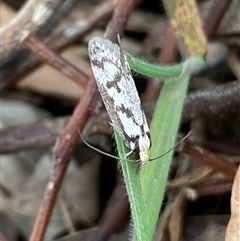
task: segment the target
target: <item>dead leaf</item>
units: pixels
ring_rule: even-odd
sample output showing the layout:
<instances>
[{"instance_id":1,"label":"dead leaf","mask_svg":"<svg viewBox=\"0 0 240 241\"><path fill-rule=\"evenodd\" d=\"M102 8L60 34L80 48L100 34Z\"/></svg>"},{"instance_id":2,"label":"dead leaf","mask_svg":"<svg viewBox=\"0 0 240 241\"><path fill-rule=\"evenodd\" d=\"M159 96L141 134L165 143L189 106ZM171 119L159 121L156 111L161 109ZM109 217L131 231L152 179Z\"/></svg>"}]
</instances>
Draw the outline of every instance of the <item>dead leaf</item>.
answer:
<instances>
[{"instance_id":1,"label":"dead leaf","mask_svg":"<svg viewBox=\"0 0 240 241\"><path fill-rule=\"evenodd\" d=\"M227 226L225 241L239 241L240 239L240 165L239 167L235 177L232 189L231 204L231 214L229 222Z\"/></svg>"}]
</instances>

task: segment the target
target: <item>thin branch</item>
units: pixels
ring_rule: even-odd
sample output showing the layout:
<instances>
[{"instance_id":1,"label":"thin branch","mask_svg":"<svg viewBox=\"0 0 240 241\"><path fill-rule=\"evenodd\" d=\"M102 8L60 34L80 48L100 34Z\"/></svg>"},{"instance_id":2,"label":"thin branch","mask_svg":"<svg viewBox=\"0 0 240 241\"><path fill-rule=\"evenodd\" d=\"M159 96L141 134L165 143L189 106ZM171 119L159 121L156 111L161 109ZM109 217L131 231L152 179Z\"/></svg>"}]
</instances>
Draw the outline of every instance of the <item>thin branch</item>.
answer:
<instances>
[{"instance_id":1,"label":"thin branch","mask_svg":"<svg viewBox=\"0 0 240 241\"><path fill-rule=\"evenodd\" d=\"M234 180L235 175L237 170L237 166L216 155L216 154L207 150L200 146L192 144L189 143L188 145L184 146L181 152L190 155L193 159L197 160L205 165L212 167L215 170L222 173L232 180Z\"/></svg>"},{"instance_id":2,"label":"thin branch","mask_svg":"<svg viewBox=\"0 0 240 241\"><path fill-rule=\"evenodd\" d=\"M13 20L8 24L4 26L0 29L1 33L1 53L0 53L2 60L2 64L12 59L18 52L21 47L21 39L23 35L27 32L39 33L42 37L47 36L53 27L55 27L58 22L57 21L51 22L56 16L64 1L65 0L28 0L24 5Z\"/></svg>"},{"instance_id":3,"label":"thin branch","mask_svg":"<svg viewBox=\"0 0 240 241\"><path fill-rule=\"evenodd\" d=\"M51 173L51 177L49 182L45 191L44 198L42 203L29 240L32 241L39 241L43 240L44 235L50 219L52 211L56 201L58 193L62 183L65 174L70 160L79 138L78 133L78 129L82 130L86 122L92 111L91 107L96 106L96 98L97 88L95 83L93 80L89 80L87 87L83 96L81 100L75 110L70 120L67 125L62 132L56 145L54 155L55 163L53 171Z\"/></svg>"},{"instance_id":4,"label":"thin branch","mask_svg":"<svg viewBox=\"0 0 240 241\"><path fill-rule=\"evenodd\" d=\"M120 35L120 38L123 34L127 23L127 21L133 9L139 0L129 0L131 1L123 0L119 0L115 9L111 20L108 24L104 37L113 41L111 42L118 43L117 35Z\"/></svg>"},{"instance_id":5,"label":"thin branch","mask_svg":"<svg viewBox=\"0 0 240 241\"><path fill-rule=\"evenodd\" d=\"M2 130L0 133L1 153L10 153L27 149L35 148L39 147L53 144L56 140L57 137L69 119L69 117L63 117L50 120L45 120L37 123L29 124L25 126L11 127L11 129Z\"/></svg>"},{"instance_id":6,"label":"thin branch","mask_svg":"<svg viewBox=\"0 0 240 241\"><path fill-rule=\"evenodd\" d=\"M194 190L198 193L197 194L198 197L202 197L211 195L215 195L222 194L227 192L230 193L233 185L232 181L228 181L224 182L224 183L220 181L220 183L214 183L202 184L195 187L194 186Z\"/></svg>"},{"instance_id":7,"label":"thin branch","mask_svg":"<svg viewBox=\"0 0 240 241\"><path fill-rule=\"evenodd\" d=\"M46 43L51 49L56 51L60 51L64 49L70 45L81 40L93 27L97 25L105 19L110 17L113 11L116 6L116 0L110 0L105 2L104 2L91 11L86 14L86 16L73 22L66 27L62 32L50 37ZM21 61L17 61L13 60L8 63L3 63L2 70L2 74L1 89L8 89L15 85L21 78L40 65L41 63L38 58L33 55L35 54L26 54L25 52L21 54ZM8 65L14 66L15 71L8 71Z\"/></svg>"},{"instance_id":8,"label":"thin branch","mask_svg":"<svg viewBox=\"0 0 240 241\"><path fill-rule=\"evenodd\" d=\"M177 54L177 47L174 35L173 34L171 28L171 26L169 26L165 35L163 46L162 45L161 51L158 58L158 63L161 64L171 64L175 61ZM146 102L156 101L159 95L162 85L162 83L153 79L149 79L148 83L147 84L144 100Z\"/></svg>"},{"instance_id":9,"label":"thin branch","mask_svg":"<svg viewBox=\"0 0 240 241\"><path fill-rule=\"evenodd\" d=\"M29 34L22 40L25 46L27 47L34 53L44 62L49 65L53 67L64 75L68 77L75 82L80 86L83 88L85 88L87 84L88 78L85 74L69 62L56 53L47 46L41 41L33 34Z\"/></svg>"},{"instance_id":10,"label":"thin branch","mask_svg":"<svg viewBox=\"0 0 240 241\"><path fill-rule=\"evenodd\" d=\"M219 115L219 114L223 115L226 114L239 112L240 106L240 100L239 96L240 90L240 81L232 81L234 82L229 82L225 84L220 85L213 89L200 90L190 93L187 97L185 101L182 116L182 122L188 122L197 119L202 118L206 118ZM147 103L142 106L148 116L151 117L153 112L155 108L155 103L149 104Z\"/></svg>"},{"instance_id":11,"label":"thin branch","mask_svg":"<svg viewBox=\"0 0 240 241\"><path fill-rule=\"evenodd\" d=\"M212 116L215 116L219 114L223 114L240 111L240 100L239 96L240 90L240 81L235 81L231 82L217 86L215 89L209 90L196 91L196 92L189 94L186 100L183 111L183 122L187 122L199 118L204 118Z\"/></svg>"},{"instance_id":12,"label":"thin branch","mask_svg":"<svg viewBox=\"0 0 240 241\"><path fill-rule=\"evenodd\" d=\"M205 139L204 137L204 142L202 143L203 147L204 147L212 151L217 152L226 153L232 155L240 155L240 151L239 146L233 146L227 143L226 141L222 140L217 140Z\"/></svg>"},{"instance_id":13,"label":"thin branch","mask_svg":"<svg viewBox=\"0 0 240 241\"><path fill-rule=\"evenodd\" d=\"M233 0L215 0L215 1L212 6L206 19L205 20L204 28L207 36L209 40L212 40L215 36L222 19L224 16L224 15L228 9L232 1Z\"/></svg>"},{"instance_id":14,"label":"thin branch","mask_svg":"<svg viewBox=\"0 0 240 241\"><path fill-rule=\"evenodd\" d=\"M78 130L82 131L83 128L87 121L87 120L95 108L99 97L96 84L92 77L88 82L86 90L81 100L75 110L70 120L67 125L62 132L56 145L54 153L55 164L52 173L48 186L45 192L44 198L42 203L36 220L34 226L30 239L30 241L41 241L43 238L48 224L51 216L52 211L56 201L58 193L60 188L66 171L71 157L79 139ZM136 1L122 0L124 1L119 1L113 15L113 17L109 25L111 25L106 32L106 37L112 41L116 40L116 33L122 34L128 18L134 5L136 4Z\"/></svg>"},{"instance_id":15,"label":"thin branch","mask_svg":"<svg viewBox=\"0 0 240 241\"><path fill-rule=\"evenodd\" d=\"M239 81L235 81L224 84L218 86L214 89L210 90L202 90L190 93L185 101L182 118L182 122L188 122L200 118L202 119L214 116L238 112L240 108L240 100L239 96L240 90L240 85ZM44 121L30 125L17 127L1 131L0 134L0 138L1 148L0 153L9 153L44 145L52 144L61 130L67 122L69 117L61 117L55 119ZM106 133L105 130L109 129L109 117L105 110L88 119L88 127L86 131L84 129L83 136L85 137L84 133ZM149 104L145 103L143 108L147 116L151 118L154 111L155 105L151 103ZM207 140L202 144L211 147L209 141ZM225 148L228 153L230 151L230 147L225 144ZM236 153L236 148L231 148L231 153ZM219 146L219 142L215 144L215 149Z\"/></svg>"}]
</instances>

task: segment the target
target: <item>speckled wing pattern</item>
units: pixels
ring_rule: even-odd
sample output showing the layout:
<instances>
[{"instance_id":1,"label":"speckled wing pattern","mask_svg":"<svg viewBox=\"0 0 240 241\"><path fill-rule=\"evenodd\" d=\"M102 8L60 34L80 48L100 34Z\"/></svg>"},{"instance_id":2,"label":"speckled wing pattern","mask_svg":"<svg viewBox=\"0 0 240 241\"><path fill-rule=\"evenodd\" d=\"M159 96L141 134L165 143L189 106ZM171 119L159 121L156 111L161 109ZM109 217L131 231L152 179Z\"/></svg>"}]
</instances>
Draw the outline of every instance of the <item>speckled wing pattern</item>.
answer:
<instances>
[{"instance_id":1,"label":"speckled wing pattern","mask_svg":"<svg viewBox=\"0 0 240 241\"><path fill-rule=\"evenodd\" d=\"M128 147L133 151L141 152L141 150L147 152L151 145L149 130L145 115L141 107L141 104L131 72L129 65L119 46L106 39L95 37L89 41L88 50L93 73L97 83L99 90L108 113L110 117L112 126L115 128Z\"/></svg>"}]
</instances>

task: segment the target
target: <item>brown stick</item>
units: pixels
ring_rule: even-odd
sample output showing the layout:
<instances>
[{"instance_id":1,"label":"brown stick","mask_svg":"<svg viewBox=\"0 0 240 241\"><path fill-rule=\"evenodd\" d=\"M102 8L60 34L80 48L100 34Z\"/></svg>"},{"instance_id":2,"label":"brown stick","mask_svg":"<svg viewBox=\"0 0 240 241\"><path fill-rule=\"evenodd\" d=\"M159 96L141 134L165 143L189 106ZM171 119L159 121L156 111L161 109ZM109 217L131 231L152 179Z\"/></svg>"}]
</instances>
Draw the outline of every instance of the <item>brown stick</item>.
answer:
<instances>
[{"instance_id":1,"label":"brown stick","mask_svg":"<svg viewBox=\"0 0 240 241\"><path fill-rule=\"evenodd\" d=\"M43 239L54 205L66 171L72 154L76 146L79 137L78 130L82 130L86 122L93 110L96 106L98 97L96 84L93 78L88 82L87 88L85 92L83 97L76 108L69 122L62 132L57 143L54 154L55 163L53 171L47 188L45 192L44 199L42 203L36 220L34 226L30 239L30 241L40 241ZM106 33L106 37L115 42L117 38L116 33L122 34L128 18L134 5L137 4L135 0L130 1L128 0L119 1L114 13L113 17L107 29Z\"/></svg>"},{"instance_id":2,"label":"brown stick","mask_svg":"<svg viewBox=\"0 0 240 241\"><path fill-rule=\"evenodd\" d=\"M43 201L42 203L29 240L32 241L41 241L43 238L54 206L57 198L58 193L60 188L66 171L71 157L79 139L78 130L79 128L81 131L91 113L91 107L96 105L96 98L94 98L97 92L97 88L95 83L93 79L88 82L87 87L83 96L81 100L75 110L69 122L62 132L57 143L54 155L55 163L50 180L48 183L47 188L45 192Z\"/></svg>"},{"instance_id":3,"label":"brown stick","mask_svg":"<svg viewBox=\"0 0 240 241\"><path fill-rule=\"evenodd\" d=\"M84 17L75 21L68 26L66 28L64 31L53 36L47 41L47 45L52 49L56 51L60 51L64 49L74 43L81 40L90 30L100 22L105 19L109 17L112 13L116 5L116 0L111 0L104 2L98 6L89 13ZM15 65L15 71L7 72L8 67L3 65L2 70L2 77L3 81L1 83L0 88L5 90L10 88L16 84L23 77L31 71L40 65L42 63L34 55L30 55L26 55L21 56L21 61L18 63L12 62L10 63ZM70 36L69 31L71 34ZM81 26L81 28L78 27Z\"/></svg>"},{"instance_id":4,"label":"brown stick","mask_svg":"<svg viewBox=\"0 0 240 241\"><path fill-rule=\"evenodd\" d=\"M227 10L230 5L232 1L233 0L216 0L212 6L206 19L205 18L205 23L204 28L207 36L209 40L212 40L215 36L222 19Z\"/></svg>"},{"instance_id":5,"label":"brown stick","mask_svg":"<svg viewBox=\"0 0 240 241\"><path fill-rule=\"evenodd\" d=\"M183 147L182 152L189 155L193 158L197 160L205 165L212 167L215 170L222 173L232 180L234 180L235 175L237 170L237 166L216 155L216 154L205 149L203 147L192 144L189 143L189 144Z\"/></svg>"},{"instance_id":6,"label":"brown stick","mask_svg":"<svg viewBox=\"0 0 240 241\"><path fill-rule=\"evenodd\" d=\"M27 47L34 53L44 62L49 65L53 67L64 75L68 77L75 82L80 86L83 88L85 88L87 84L88 78L88 76L86 75L81 71L69 62L56 53L47 46L33 34L28 34L23 40L24 45Z\"/></svg>"},{"instance_id":7,"label":"brown stick","mask_svg":"<svg viewBox=\"0 0 240 241\"><path fill-rule=\"evenodd\" d=\"M197 192L197 196L200 197L202 197L212 195L216 195L225 193L230 192L231 192L232 186L233 185L232 181L227 181L223 183L218 183L202 184L198 186L194 187L195 191Z\"/></svg>"},{"instance_id":8,"label":"brown stick","mask_svg":"<svg viewBox=\"0 0 240 241\"><path fill-rule=\"evenodd\" d=\"M18 13L10 23L2 27L1 30L0 54L2 62L4 62L12 59L13 55L17 54L17 52L21 46L21 38L25 31L34 32L41 32L41 36L47 36L53 27L57 25L59 21L53 21L59 13L64 1L62 0L28 0L19 11ZM60 13L63 14L63 12Z\"/></svg>"},{"instance_id":9,"label":"brown stick","mask_svg":"<svg viewBox=\"0 0 240 241\"><path fill-rule=\"evenodd\" d=\"M175 38L172 32L171 26L169 26L166 33L161 51L158 58L158 62L161 64L171 64L175 59L177 55L177 47L176 43ZM148 82L146 90L145 95L144 101L147 102L155 101L157 100L163 84L162 82L156 81L156 79L150 79Z\"/></svg>"},{"instance_id":10,"label":"brown stick","mask_svg":"<svg viewBox=\"0 0 240 241\"><path fill-rule=\"evenodd\" d=\"M183 122L188 122L200 118L205 118L220 115L226 115L230 113L238 112L240 109L240 100L239 96L240 90L240 81L235 81L234 82L230 82L218 86L214 89L210 90L200 90L189 94L186 99L183 110L182 119ZM10 129L0 131L0 140L1 146L0 153L8 153L21 150L28 149L39 146L48 145L52 144L61 130L66 123L68 117L60 117L55 119L43 121L31 125L14 127ZM108 129L109 117L106 112L102 112L95 115L88 123L90 128L86 131L87 133L91 132L91 127L103 126ZM240 153L239 148L227 146L225 143L220 143L219 141L215 143L209 140L205 140L203 144L204 146L213 150L220 148L223 152L235 154ZM143 104L144 111L149 118L151 118L156 104L150 103ZM96 131L101 133L101 129Z\"/></svg>"}]
</instances>

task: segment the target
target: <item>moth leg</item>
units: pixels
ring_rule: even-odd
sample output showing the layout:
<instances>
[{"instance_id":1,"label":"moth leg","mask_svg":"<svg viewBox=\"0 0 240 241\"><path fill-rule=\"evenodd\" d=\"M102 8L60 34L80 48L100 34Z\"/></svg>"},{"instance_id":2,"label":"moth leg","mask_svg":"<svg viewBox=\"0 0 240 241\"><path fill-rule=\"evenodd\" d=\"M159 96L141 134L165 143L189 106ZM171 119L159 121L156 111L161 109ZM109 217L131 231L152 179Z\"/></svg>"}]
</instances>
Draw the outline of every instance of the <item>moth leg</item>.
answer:
<instances>
[{"instance_id":1,"label":"moth leg","mask_svg":"<svg viewBox=\"0 0 240 241\"><path fill-rule=\"evenodd\" d=\"M126 154L125 154L124 158L126 158L132 154L133 153L132 149L131 151Z\"/></svg>"}]
</instances>

